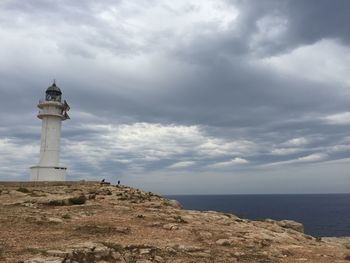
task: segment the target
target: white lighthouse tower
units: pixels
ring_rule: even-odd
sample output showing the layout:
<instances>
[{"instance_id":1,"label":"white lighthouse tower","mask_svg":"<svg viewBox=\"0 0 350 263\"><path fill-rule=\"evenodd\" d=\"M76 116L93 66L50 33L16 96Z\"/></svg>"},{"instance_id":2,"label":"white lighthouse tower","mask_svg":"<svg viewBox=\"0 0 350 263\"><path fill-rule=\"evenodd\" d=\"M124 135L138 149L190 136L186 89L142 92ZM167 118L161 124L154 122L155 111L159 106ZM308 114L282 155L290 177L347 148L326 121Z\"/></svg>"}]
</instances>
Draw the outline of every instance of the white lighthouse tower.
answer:
<instances>
[{"instance_id":1,"label":"white lighthouse tower","mask_svg":"<svg viewBox=\"0 0 350 263\"><path fill-rule=\"evenodd\" d=\"M61 122L69 118L67 112L70 109L66 101L62 102L62 92L55 82L46 90L46 95L45 100L40 100L38 105L39 111L37 117L42 120L41 142L40 153L40 160L37 166L30 167L31 171L30 181L65 181L66 172L67 168L59 166L60 145L61 129Z\"/></svg>"}]
</instances>

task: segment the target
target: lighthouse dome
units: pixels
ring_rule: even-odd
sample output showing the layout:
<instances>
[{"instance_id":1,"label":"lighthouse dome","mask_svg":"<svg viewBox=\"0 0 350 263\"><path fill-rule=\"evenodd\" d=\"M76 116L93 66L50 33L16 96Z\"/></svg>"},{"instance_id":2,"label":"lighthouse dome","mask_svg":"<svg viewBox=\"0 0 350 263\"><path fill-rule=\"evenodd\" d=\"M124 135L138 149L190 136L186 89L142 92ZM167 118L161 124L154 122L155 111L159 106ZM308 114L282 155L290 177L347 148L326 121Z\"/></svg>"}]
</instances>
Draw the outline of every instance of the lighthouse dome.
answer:
<instances>
[{"instance_id":1,"label":"lighthouse dome","mask_svg":"<svg viewBox=\"0 0 350 263\"><path fill-rule=\"evenodd\" d=\"M52 92L52 91L62 94L61 90L60 89L56 84L55 81L52 85L47 88L46 93L48 92Z\"/></svg>"},{"instance_id":2,"label":"lighthouse dome","mask_svg":"<svg viewBox=\"0 0 350 263\"><path fill-rule=\"evenodd\" d=\"M46 93L46 100L49 101L57 101L61 102L61 97L62 93L60 89L56 84L55 81L52 85L47 88Z\"/></svg>"}]
</instances>

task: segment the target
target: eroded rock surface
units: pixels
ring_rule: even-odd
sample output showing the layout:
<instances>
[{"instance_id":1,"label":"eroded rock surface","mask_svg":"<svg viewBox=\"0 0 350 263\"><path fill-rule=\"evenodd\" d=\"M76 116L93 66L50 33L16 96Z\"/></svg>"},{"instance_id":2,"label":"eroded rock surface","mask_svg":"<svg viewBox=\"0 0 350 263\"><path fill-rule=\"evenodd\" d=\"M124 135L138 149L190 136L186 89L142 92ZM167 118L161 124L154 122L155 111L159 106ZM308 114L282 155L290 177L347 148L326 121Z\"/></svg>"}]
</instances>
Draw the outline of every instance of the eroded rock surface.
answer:
<instances>
[{"instance_id":1,"label":"eroded rock surface","mask_svg":"<svg viewBox=\"0 0 350 263\"><path fill-rule=\"evenodd\" d=\"M156 262L194 262L321 262L350 262L349 240L345 238L341 242L331 238L317 239L304 234L302 225L291 220L276 221L272 220L252 221L239 218L234 215L212 211L202 212L182 209L178 202L165 199L155 194L124 186L102 185L95 183L82 183L22 184L20 192L18 184L0 184L0 262L26 262L37 263L50 262L54 263L63 262L133 262L137 263Z\"/></svg>"}]
</instances>

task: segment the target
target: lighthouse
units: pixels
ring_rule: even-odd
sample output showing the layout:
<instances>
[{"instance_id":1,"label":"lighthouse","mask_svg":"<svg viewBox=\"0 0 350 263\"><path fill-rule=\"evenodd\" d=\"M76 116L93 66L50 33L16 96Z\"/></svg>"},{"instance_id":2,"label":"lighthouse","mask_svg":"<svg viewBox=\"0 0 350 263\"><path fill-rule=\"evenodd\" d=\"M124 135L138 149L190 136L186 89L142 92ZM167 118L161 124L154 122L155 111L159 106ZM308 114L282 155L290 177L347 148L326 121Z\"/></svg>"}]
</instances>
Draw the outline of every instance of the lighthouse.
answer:
<instances>
[{"instance_id":1,"label":"lighthouse","mask_svg":"<svg viewBox=\"0 0 350 263\"><path fill-rule=\"evenodd\" d=\"M37 117L42 120L40 156L39 165L30 167L31 171L30 181L65 181L67 167L59 167L60 149L61 125L62 121L69 119L67 112L70 110L69 106L65 100L62 103L62 93L60 89L54 81L52 85L46 89L45 100L40 100L38 105L39 111Z\"/></svg>"}]
</instances>

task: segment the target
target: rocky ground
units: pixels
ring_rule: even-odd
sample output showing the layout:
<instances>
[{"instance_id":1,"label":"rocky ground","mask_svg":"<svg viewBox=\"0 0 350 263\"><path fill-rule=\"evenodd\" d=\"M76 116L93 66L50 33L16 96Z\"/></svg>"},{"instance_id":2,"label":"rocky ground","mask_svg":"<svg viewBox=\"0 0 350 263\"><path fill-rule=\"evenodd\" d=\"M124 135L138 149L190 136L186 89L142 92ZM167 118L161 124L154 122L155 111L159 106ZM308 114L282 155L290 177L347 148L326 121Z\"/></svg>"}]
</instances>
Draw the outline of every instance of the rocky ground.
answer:
<instances>
[{"instance_id":1,"label":"rocky ground","mask_svg":"<svg viewBox=\"0 0 350 263\"><path fill-rule=\"evenodd\" d=\"M234 215L211 211L203 212L182 209L178 202L165 199L155 194L124 186L101 185L97 183L63 183L38 184L0 183L0 262L49 262L53 263L64 262L133 262L137 263L156 262L191 262L195 263L208 262L330 262L350 262L349 239L315 238L304 234L302 225L292 221L275 221L271 220L255 221L241 219Z\"/></svg>"}]
</instances>

